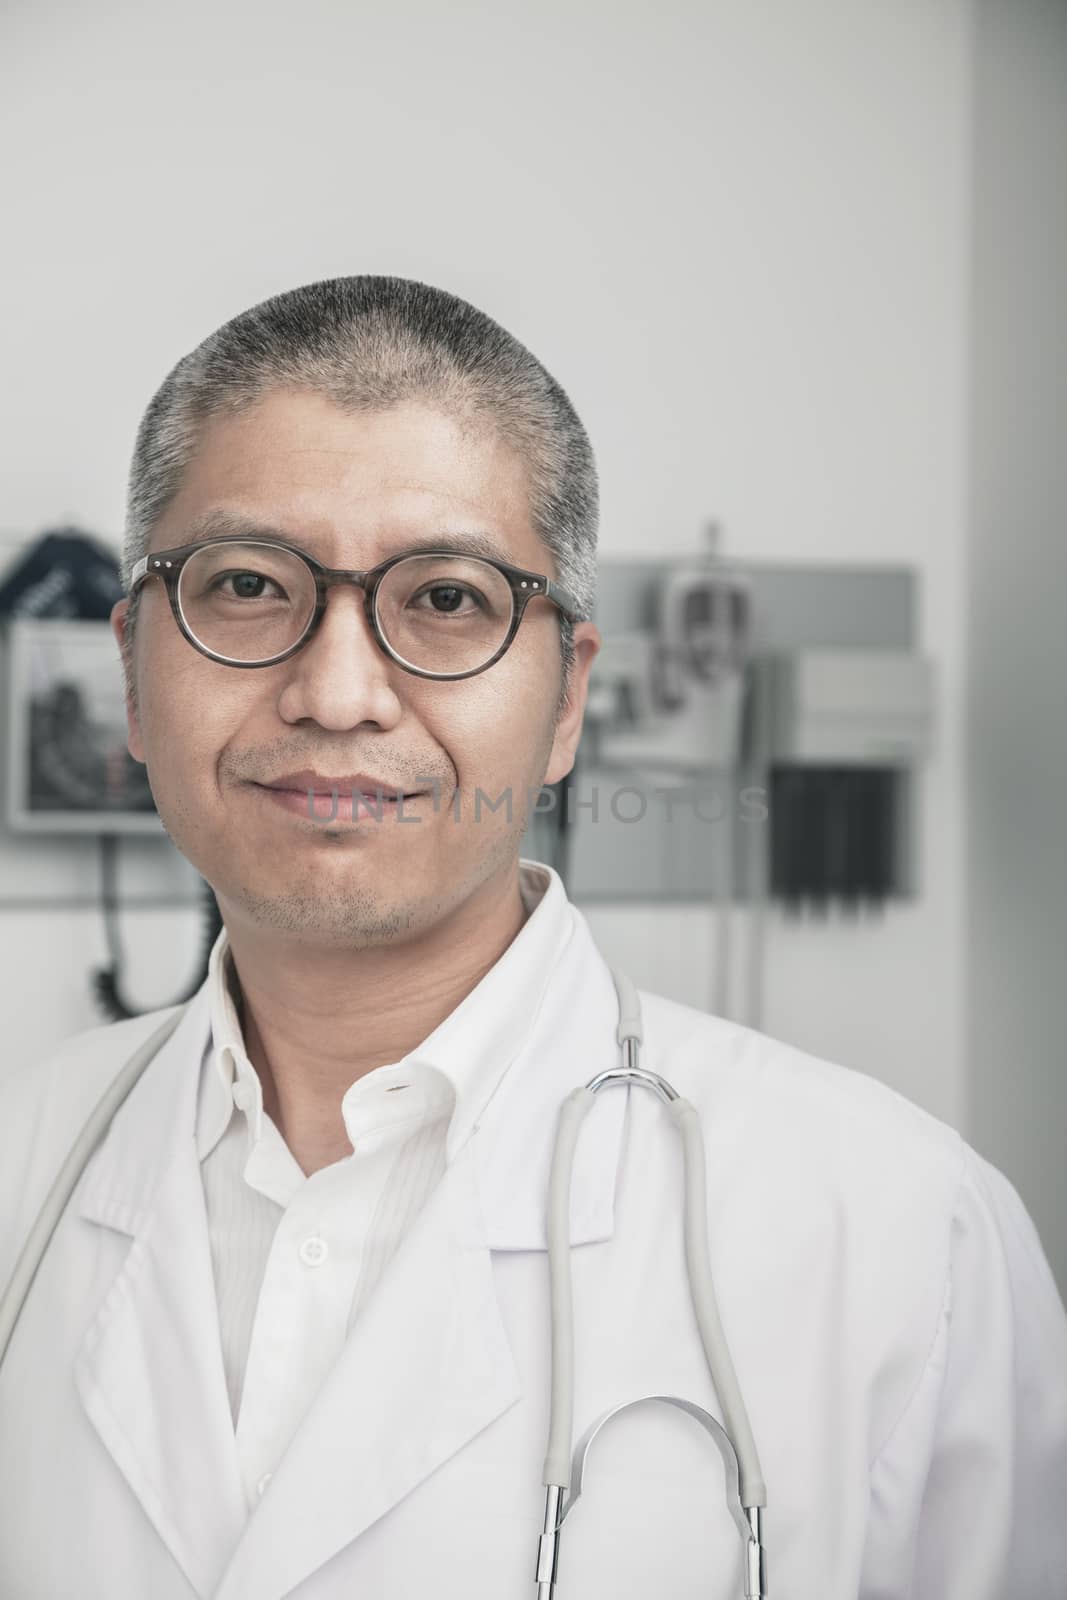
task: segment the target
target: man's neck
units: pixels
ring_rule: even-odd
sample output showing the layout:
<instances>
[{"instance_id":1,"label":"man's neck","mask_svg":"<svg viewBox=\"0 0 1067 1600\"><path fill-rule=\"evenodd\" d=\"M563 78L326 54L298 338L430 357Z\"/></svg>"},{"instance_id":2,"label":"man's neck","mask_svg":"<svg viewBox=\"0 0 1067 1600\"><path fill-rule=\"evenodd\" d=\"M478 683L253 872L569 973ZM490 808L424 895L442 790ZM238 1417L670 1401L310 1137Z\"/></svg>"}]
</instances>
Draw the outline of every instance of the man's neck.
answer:
<instances>
[{"instance_id":1,"label":"man's neck","mask_svg":"<svg viewBox=\"0 0 1067 1600\"><path fill-rule=\"evenodd\" d=\"M517 934L526 917L515 874L503 894L497 881L488 895L474 897L427 934L406 942L333 952L288 943L274 932L227 924L245 1050L261 1081L265 1111L278 1127L296 1161L307 1175L352 1154L340 1107L347 1088L374 1068L397 1062L427 1038L485 976Z\"/></svg>"}]
</instances>

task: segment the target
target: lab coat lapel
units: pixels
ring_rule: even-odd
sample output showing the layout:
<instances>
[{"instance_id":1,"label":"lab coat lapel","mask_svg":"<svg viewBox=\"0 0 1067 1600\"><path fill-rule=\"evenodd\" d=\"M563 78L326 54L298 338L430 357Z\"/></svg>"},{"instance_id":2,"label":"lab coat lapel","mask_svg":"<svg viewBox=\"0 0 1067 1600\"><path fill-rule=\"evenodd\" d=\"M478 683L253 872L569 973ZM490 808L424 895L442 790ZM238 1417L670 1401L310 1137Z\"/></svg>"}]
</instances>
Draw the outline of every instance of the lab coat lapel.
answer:
<instances>
[{"instance_id":1,"label":"lab coat lapel","mask_svg":"<svg viewBox=\"0 0 1067 1600\"><path fill-rule=\"evenodd\" d=\"M455 1157L398 1250L352 1330L343 1351L280 1462L218 1592L217 1600L279 1600L383 1515L520 1398L520 1384L498 1304L481 1215L473 1142Z\"/></svg>"},{"instance_id":2,"label":"lab coat lapel","mask_svg":"<svg viewBox=\"0 0 1067 1600\"><path fill-rule=\"evenodd\" d=\"M458 1150L359 1316L339 1358L279 1463L219 1589L216 1600L281 1600L376 1521L523 1397L494 1278L493 1252L546 1249L545 1215L548 1175L560 1104L568 1091L618 1060L612 978L580 917L565 958L554 970L545 1003L480 1124ZM578 1248L613 1235L615 1184L626 1124L627 1090L615 1089L589 1115L576 1149L571 1218L572 1244Z\"/></svg>"},{"instance_id":3,"label":"lab coat lapel","mask_svg":"<svg viewBox=\"0 0 1067 1600\"><path fill-rule=\"evenodd\" d=\"M478 1126L452 1156L443 1177L390 1262L251 1516L246 1509L224 1380L208 1236L194 1134L198 1069L210 1022L205 987L119 1114L85 1177L81 1216L133 1238L127 1257L86 1332L75 1368L76 1386L88 1416L167 1547L203 1600L281 1600L513 1406L523 1393L494 1282L493 1251L544 1251L548 1171L560 1103L569 1090L617 1061L614 990L583 919L576 923L529 1032ZM615 1188L628 1092L614 1089L590 1114L579 1138L572 1191L572 1242L578 1247L612 1237Z\"/></svg>"},{"instance_id":4,"label":"lab coat lapel","mask_svg":"<svg viewBox=\"0 0 1067 1600\"><path fill-rule=\"evenodd\" d=\"M133 1236L127 1256L85 1333L74 1367L75 1386L89 1418L150 1520L199 1597L210 1597L240 1535L246 1516L224 1374L203 1193L194 1140L195 1103L200 1061L209 1026L206 991L202 989L119 1113L86 1175L79 1208L87 1221Z\"/></svg>"}]
</instances>

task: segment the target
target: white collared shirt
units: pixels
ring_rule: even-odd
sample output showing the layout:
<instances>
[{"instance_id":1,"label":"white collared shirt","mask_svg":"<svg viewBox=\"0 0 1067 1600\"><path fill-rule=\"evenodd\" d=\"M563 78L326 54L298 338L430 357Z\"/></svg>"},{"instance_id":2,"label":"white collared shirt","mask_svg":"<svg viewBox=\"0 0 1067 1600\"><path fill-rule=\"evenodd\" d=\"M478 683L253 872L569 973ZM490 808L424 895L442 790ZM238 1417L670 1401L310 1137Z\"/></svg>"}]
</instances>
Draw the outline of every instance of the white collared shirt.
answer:
<instances>
[{"instance_id":1,"label":"white collared shirt","mask_svg":"<svg viewBox=\"0 0 1067 1600\"><path fill-rule=\"evenodd\" d=\"M472 1132L515 1055L517 1032L508 1022L540 996L546 971L572 933L571 909L558 876L536 863L523 861L519 883L528 919L500 959L449 1017L410 1055L358 1077L342 1097L341 1112L354 1153L306 1176L263 1106L262 1084L248 1057L231 989L232 960L225 928L213 948L207 969L212 1030L202 1059L197 1108L197 1135L219 1315L223 1362L248 1506L255 1505L390 1259L460 1145Z\"/></svg>"}]
</instances>

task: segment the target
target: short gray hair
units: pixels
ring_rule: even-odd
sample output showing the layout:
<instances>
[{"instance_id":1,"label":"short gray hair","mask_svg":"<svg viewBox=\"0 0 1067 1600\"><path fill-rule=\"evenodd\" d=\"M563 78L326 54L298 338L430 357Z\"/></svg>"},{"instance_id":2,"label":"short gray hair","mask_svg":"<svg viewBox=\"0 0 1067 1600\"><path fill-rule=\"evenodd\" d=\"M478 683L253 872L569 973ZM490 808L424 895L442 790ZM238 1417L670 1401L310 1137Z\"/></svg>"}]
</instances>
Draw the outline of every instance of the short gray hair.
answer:
<instances>
[{"instance_id":1,"label":"short gray hair","mask_svg":"<svg viewBox=\"0 0 1067 1600\"><path fill-rule=\"evenodd\" d=\"M415 281L385 276L351 276L315 282L272 297L232 318L177 363L151 400L139 426L129 476L126 524L121 574L128 593L133 566L148 550L154 524L176 492L197 446L200 425L210 417L244 409L279 387L317 392L347 411L376 411L419 398L473 421L487 421L525 459L534 528L553 556L558 579L576 598L579 618L591 617L595 594L598 488L595 460L588 436L566 393L528 349L487 315L449 292ZM564 699L573 658L573 627L560 615ZM128 650L136 619L136 595L129 609Z\"/></svg>"}]
</instances>

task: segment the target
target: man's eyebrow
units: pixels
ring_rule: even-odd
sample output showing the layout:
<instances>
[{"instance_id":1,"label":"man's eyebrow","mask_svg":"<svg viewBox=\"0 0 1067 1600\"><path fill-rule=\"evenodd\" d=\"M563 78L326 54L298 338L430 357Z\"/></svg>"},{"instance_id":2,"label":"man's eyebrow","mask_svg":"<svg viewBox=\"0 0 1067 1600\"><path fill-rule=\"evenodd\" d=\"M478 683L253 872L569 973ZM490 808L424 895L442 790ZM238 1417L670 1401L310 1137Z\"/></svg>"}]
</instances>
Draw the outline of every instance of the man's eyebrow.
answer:
<instances>
[{"instance_id":1,"label":"man's eyebrow","mask_svg":"<svg viewBox=\"0 0 1067 1600\"><path fill-rule=\"evenodd\" d=\"M316 554L299 535L242 513L219 509L205 514L194 520L183 533L182 544L193 544L220 537L233 536L251 539L262 537L277 539ZM439 532L398 540L382 559L401 552L437 549L449 550L461 554L481 555L513 563L513 557L490 535L478 530L465 530L458 532Z\"/></svg>"},{"instance_id":2,"label":"man's eyebrow","mask_svg":"<svg viewBox=\"0 0 1067 1600\"><path fill-rule=\"evenodd\" d=\"M290 539L290 535L283 529L274 527L248 515L224 509L216 509L203 513L193 520L183 532L183 544L191 544L218 537L234 535L247 537L266 536L282 539Z\"/></svg>"}]
</instances>

